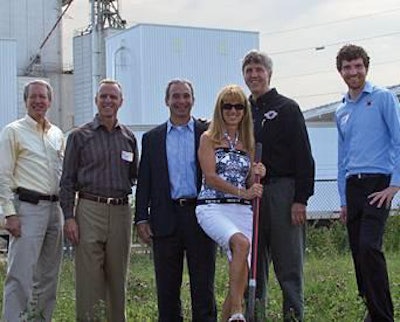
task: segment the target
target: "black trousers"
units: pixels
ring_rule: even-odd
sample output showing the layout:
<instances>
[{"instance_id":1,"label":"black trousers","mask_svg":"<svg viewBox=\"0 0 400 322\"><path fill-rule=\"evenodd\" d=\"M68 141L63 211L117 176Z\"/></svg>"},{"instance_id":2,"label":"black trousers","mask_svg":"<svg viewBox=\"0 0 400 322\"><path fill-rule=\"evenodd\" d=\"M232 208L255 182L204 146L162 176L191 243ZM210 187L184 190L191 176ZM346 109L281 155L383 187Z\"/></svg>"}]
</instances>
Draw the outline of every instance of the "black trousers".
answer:
<instances>
[{"instance_id":1,"label":"black trousers","mask_svg":"<svg viewBox=\"0 0 400 322\"><path fill-rule=\"evenodd\" d=\"M206 235L197 222L195 211L195 205L175 206L175 214L179 219L179 224L173 235L153 238L154 263L156 276L159 315L158 322L179 322L183 321L181 302L180 298L181 292L182 279L184 259L186 255L190 282L192 313L192 322L217 322L217 316L216 305L214 295L214 282L216 251L216 244Z\"/></svg>"},{"instance_id":2,"label":"black trousers","mask_svg":"<svg viewBox=\"0 0 400 322\"><path fill-rule=\"evenodd\" d=\"M385 258L382 249L382 243L385 225L389 214L389 209L384 206L377 208L376 205L370 205L368 197L371 193L383 190L389 186L390 176L382 175L372 175L363 177L352 176L347 179L346 184L347 214L347 227L350 246L354 263L358 288L360 295L365 299L372 321L380 322L387 321L393 321L393 306L390 292L389 283Z\"/></svg>"}]
</instances>

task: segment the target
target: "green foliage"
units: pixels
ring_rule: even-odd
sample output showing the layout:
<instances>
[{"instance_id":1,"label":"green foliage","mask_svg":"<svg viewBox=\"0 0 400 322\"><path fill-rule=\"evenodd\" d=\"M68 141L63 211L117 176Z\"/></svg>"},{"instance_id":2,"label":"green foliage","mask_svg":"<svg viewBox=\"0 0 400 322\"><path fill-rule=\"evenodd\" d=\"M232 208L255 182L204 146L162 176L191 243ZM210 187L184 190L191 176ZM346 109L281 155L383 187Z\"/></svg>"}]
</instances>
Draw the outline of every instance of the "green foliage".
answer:
<instances>
[{"instance_id":1,"label":"green foliage","mask_svg":"<svg viewBox=\"0 0 400 322\"><path fill-rule=\"evenodd\" d=\"M60 274L58 291L57 295L57 299L56 314L57 318L53 321L60 321L64 322L76 320L75 315L75 291L74 272L74 268L72 260L68 257L65 257L63 262L62 267Z\"/></svg>"},{"instance_id":2,"label":"green foliage","mask_svg":"<svg viewBox=\"0 0 400 322\"><path fill-rule=\"evenodd\" d=\"M306 231L307 236L306 247L306 254L319 257L324 256L332 256L348 254L349 252L348 238L347 233L346 226L342 224L339 220L331 220L329 221L320 222L316 221L308 225ZM386 226L384 238L384 250L387 252L400 252L400 215L397 214L389 217Z\"/></svg>"},{"instance_id":3,"label":"green foliage","mask_svg":"<svg viewBox=\"0 0 400 322\"><path fill-rule=\"evenodd\" d=\"M384 238L384 243L385 251L394 252L395 252L399 253L400 249L400 215L398 211L397 214L394 216L389 217L387 222L386 227Z\"/></svg>"},{"instance_id":4,"label":"green foliage","mask_svg":"<svg viewBox=\"0 0 400 322\"><path fill-rule=\"evenodd\" d=\"M349 249L348 244L347 234L346 230L345 225L341 224L338 220L332 220L334 221L325 222L322 224L319 222L315 222L307 226L306 233L307 238L306 245L306 253L309 255L321 257L322 256L329 256L343 254L347 253Z\"/></svg>"}]
</instances>

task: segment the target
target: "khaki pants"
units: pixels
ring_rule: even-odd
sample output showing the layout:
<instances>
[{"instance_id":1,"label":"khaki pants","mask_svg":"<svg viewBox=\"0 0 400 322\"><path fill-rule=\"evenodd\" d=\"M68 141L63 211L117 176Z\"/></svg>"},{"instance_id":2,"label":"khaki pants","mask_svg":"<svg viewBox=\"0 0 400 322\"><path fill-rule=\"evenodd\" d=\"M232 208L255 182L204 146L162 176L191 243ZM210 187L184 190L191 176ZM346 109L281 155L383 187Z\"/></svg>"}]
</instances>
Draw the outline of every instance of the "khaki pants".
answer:
<instances>
[{"instance_id":1,"label":"khaki pants","mask_svg":"<svg viewBox=\"0 0 400 322\"><path fill-rule=\"evenodd\" d=\"M56 303L56 295L59 271L62 255L62 219L61 210L57 202L41 201L36 205L16 200L16 210L21 222L21 237L17 238L11 237L9 246L7 274L4 285L3 321L12 322L21 321L21 315L29 309L29 313L37 312L35 317L38 321L41 313L46 321L51 321L52 314Z\"/></svg>"},{"instance_id":2,"label":"khaki pants","mask_svg":"<svg viewBox=\"0 0 400 322\"><path fill-rule=\"evenodd\" d=\"M79 227L80 241L76 248L75 262L76 278L76 289L77 321L102 321L107 315L108 321L116 322L125 321L125 306L126 278L130 252L132 221L130 206L126 205L115 206L95 202L84 199L80 199L77 206L76 219Z\"/></svg>"}]
</instances>

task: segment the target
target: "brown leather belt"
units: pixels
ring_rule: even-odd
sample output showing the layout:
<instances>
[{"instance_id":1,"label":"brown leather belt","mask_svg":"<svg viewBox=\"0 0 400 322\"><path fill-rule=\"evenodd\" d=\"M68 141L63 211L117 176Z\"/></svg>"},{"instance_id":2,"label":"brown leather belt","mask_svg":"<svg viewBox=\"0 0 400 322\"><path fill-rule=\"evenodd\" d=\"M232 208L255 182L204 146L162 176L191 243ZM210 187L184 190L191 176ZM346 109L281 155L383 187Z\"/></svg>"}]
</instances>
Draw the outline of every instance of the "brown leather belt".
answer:
<instances>
[{"instance_id":1,"label":"brown leather belt","mask_svg":"<svg viewBox=\"0 0 400 322\"><path fill-rule=\"evenodd\" d=\"M98 196L85 192L79 192L78 196L80 197L78 198L86 199L88 200L106 204L111 205L124 205L128 204L128 197L116 198L106 197Z\"/></svg>"}]
</instances>

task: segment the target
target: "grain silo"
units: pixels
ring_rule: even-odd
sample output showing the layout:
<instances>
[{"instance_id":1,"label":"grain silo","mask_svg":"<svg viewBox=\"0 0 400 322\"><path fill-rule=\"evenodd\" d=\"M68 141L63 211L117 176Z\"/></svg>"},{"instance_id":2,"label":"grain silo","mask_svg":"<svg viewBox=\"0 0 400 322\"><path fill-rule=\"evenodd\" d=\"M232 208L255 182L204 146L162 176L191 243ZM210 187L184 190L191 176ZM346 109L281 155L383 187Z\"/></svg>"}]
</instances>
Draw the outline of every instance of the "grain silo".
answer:
<instances>
[{"instance_id":1,"label":"grain silo","mask_svg":"<svg viewBox=\"0 0 400 322\"><path fill-rule=\"evenodd\" d=\"M0 10L1 17L0 22L0 73L6 86L0 88L1 97L10 96L7 111L2 111L0 115L0 126L24 115L25 109L22 99L21 89L26 81L36 78L46 79L53 85L55 93L53 103L48 115L53 122L64 128L68 128L68 106L62 106L63 96L67 97L72 95L72 88L63 84L62 57L62 32L61 19L63 10L69 5L69 1L55 0L14 0L10 1L3 1Z\"/></svg>"}]
</instances>

